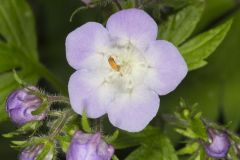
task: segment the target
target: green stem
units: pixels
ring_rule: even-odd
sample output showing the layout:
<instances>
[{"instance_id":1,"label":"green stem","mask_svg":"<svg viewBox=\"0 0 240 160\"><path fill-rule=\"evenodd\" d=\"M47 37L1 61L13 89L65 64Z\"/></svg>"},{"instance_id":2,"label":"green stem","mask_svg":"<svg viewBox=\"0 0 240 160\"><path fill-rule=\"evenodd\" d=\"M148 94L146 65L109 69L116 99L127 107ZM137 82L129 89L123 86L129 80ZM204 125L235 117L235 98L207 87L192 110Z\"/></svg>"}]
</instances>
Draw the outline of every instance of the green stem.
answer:
<instances>
[{"instance_id":1,"label":"green stem","mask_svg":"<svg viewBox=\"0 0 240 160\"><path fill-rule=\"evenodd\" d=\"M51 131L50 137L49 135L50 140L54 140L56 136L60 133L68 120L71 116L72 115L75 113L70 109L70 110L65 111L62 116L63 117L60 117L57 121L55 126L54 124L54 127Z\"/></svg>"},{"instance_id":2,"label":"green stem","mask_svg":"<svg viewBox=\"0 0 240 160\"><path fill-rule=\"evenodd\" d=\"M57 78L56 77L53 73L48 70L44 65L39 62L35 62L37 63L34 63L34 65L36 69L36 70L38 73L40 75L48 81L55 89L60 90L60 92L61 92L65 95L67 94L67 90L65 85Z\"/></svg>"},{"instance_id":3,"label":"green stem","mask_svg":"<svg viewBox=\"0 0 240 160\"><path fill-rule=\"evenodd\" d=\"M70 104L69 98L64 96L48 96L47 100L48 98L48 102L53 103L57 103L55 102Z\"/></svg>"}]
</instances>

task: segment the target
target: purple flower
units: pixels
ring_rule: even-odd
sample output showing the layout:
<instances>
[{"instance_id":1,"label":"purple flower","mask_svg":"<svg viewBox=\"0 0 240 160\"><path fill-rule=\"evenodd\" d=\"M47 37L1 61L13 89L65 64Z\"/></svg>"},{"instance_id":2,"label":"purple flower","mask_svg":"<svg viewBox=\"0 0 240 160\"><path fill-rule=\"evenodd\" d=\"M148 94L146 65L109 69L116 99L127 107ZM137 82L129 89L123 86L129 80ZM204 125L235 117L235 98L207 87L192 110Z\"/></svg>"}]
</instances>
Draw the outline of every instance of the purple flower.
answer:
<instances>
[{"instance_id":1,"label":"purple flower","mask_svg":"<svg viewBox=\"0 0 240 160\"><path fill-rule=\"evenodd\" d=\"M19 157L19 160L35 160L38 154L40 154L40 153L42 150L44 146L45 145L35 145L37 146L32 146L27 148L22 151ZM53 154L50 150L49 152L45 158L43 159L46 160L52 160L53 156Z\"/></svg>"},{"instance_id":2,"label":"purple flower","mask_svg":"<svg viewBox=\"0 0 240 160\"><path fill-rule=\"evenodd\" d=\"M230 141L227 134L223 132L221 132L217 133L214 129L209 128L208 130L208 134L211 141L211 143L209 144L205 144L205 150L210 157L217 158L222 158L226 157L227 154L230 147Z\"/></svg>"},{"instance_id":3,"label":"purple flower","mask_svg":"<svg viewBox=\"0 0 240 160\"><path fill-rule=\"evenodd\" d=\"M72 140L67 153L67 157L66 160L110 160L113 155L114 151L114 148L110 145L106 144L101 138L101 133L89 134L82 133L81 131L77 131L79 132L76 132L72 139Z\"/></svg>"},{"instance_id":4,"label":"purple flower","mask_svg":"<svg viewBox=\"0 0 240 160\"><path fill-rule=\"evenodd\" d=\"M25 88L24 89L20 89L15 91L11 93L7 99L6 104L6 111L8 112L9 116L13 122L19 125L22 125L28 122L36 120L41 120L45 118L46 114L44 113L43 113L39 115L32 115L32 113L31 112L35 110L41 105L42 101L39 97L30 93L29 89ZM36 90L38 89L35 87L30 87L31 89Z\"/></svg>"},{"instance_id":5,"label":"purple flower","mask_svg":"<svg viewBox=\"0 0 240 160\"><path fill-rule=\"evenodd\" d=\"M187 74L187 66L183 58L176 47L169 42L162 40L156 40L158 31L158 27L154 20L145 12L139 9L128 9L117 12L108 19L105 29L101 24L93 22L86 23L69 34L66 40L66 54L68 62L73 68L77 70L71 77L69 81L68 87L71 105L74 111L80 114L86 112L88 117L93 118L97 118L107 113L110 121L116 127L132 132L136 132L144 129L151 120L156 116L159 106L159 95L165 95L174 90Z\"/></svg>"}]
</instances>

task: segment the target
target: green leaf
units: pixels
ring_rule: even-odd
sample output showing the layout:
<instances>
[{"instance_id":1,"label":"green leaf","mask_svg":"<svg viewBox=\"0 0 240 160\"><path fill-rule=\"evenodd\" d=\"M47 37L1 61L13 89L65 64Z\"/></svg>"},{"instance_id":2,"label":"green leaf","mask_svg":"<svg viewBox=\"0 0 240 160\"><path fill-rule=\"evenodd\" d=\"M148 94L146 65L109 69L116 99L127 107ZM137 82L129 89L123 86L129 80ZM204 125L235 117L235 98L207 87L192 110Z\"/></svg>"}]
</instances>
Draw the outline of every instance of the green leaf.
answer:
<instances>
[{"instance_id":1,"label":"green leaf","mask_svg":"<svg viewBox=\"0 0 240 160\"><path fill-rule=\"evenodd\" d=\"M175 131L180 134L189 138L195 139L196 137L197 139L197 136L195 132L194 132L189 128L185 129L187 130L184 129L176 128Z\"/></svg>"},{"instance_id":2,"label":"green leaf","mask_svg":"<svg viewBox=\"0 0 240 160\"><path fill-rule=\"evenodd\" d=\"M1 3L0 10L0 32L2 36L6 39L7 43L11 45L16 46L22 49L25 55L31 59L33 59L37 60L37 48L35 27L34 18L31 10L29 6L26 2L25 0L0 0L0 5Z\"/></svg>"},{"instance_id":3,"label":"green leaf","mask_svg":"<svg viewBox=\"0 0 240 160\"><path fill-rule=\"evenodd\" d=\"M206 160L206 157L205 150L201 147L198 151L193 154L192 155L189 159L188 157L188 160ZM211 160L208 156L207 160Z\"/></svg>"},{"instance_id":4,"label":"green leaf","mask_svg":"<svg viewBox=\"0 0 240 160\"><path fill-rule=\"evenodd\" d=\"M176 160L178 159L176 155L175 151L169 139L163 134L160 134L156 137L148 137L148 141L144 142L141 146L130 154L126 159L127 160Z\"/></svg>"},{"instance_id":5,"label":"green leaf","mask_svg":"<svg viewBox=\"0 0 240 160\"><path fill-rule=\"evenodd\" d=\"M119 160L117 156L115 155L113 155L112 160Z\"/></svg>"},{"instance_id":6,"label":"green leaf","mask_svg":"<svg viewBox=\"0 0 240 160\"><path fill-rule=\"evenodd\" d=\"M161 98L162 112L169 113L175 111L175 108L179 101L179 97L183 97L187 102L188 104L192 104L198 101L199 105L195 108L199 111L202 111L204 117L210 120L215 121L219 120L219 117L222 117L224 121L222 122L225 124L232 122L230 127L233 129L238 129L240 122L239 109L240 79L240 73L238 68L240 68L240 64L239 62L240 56L239 52L240 48L239 41L240 43L240 11L236 9L236 12L228 17L227 18L232 18L234 19L233 23L229 32L224 40L217 49L208 59L209 64L205 67L201 69L190 72L182 83L173 93ZM223 17L220 14L219 17ZM218 3L219 1L215 2Z\"/></svg>"},{"instance_id":7,"label":"green leaf","mask_svg":"<svg viewBox=\"0 0 240 160\"><path fill-rule=\"evenodd\" d=\"M181 148L181 149L177 151L177 155L193 154L196 152L199 147L199 143L195 142L193 143L188 144L183 148Z\"/></svg>"},{"instance_id":8,"label":"green leaf","mask_svg":"<svg viewBox=\"0 0 240 160\"><path fill-rule=\"evenodd\" d=\"M207 135L207 131L206 128L201 119L201 114L203 113L199 113L195 115L193 119L192 119L190 123L190 127L192 130L197 136L197 138L200 138L206 141L207 141L208 137Z\"/></svg>"},{"instance_id":9,"label":"green leaf","mask_svg":"<svg viewBox=\"0 0 240 160\"><path fill-rule=\"evenodd\" d=\"M105 141L109 144L111 144L117 139L119 134L119 130L118 129L110 136L105 137Z\"/></svg>"},{"instance_id":10,"label":"green leaf","mask_svg":"<svg viewBox=\"0 0 240 160\"><path fill-rule=\"evenodd\" d=\"M16 130L16 131L4 134L2 136L6 138L12 138L14 136L27 133L28 131L32 131L35 130L42 125L42 122L40 121L32 121L30 122L29 122L25 124Z\"/></svg>"},{"instance_id":11,"label":"green leaf","mask_svg":"<svg viewBox=\"0 0 240 160\"><path fill-rule=\"evenodd\" d=\"M238 160L239 159L237 153L235 153L235 151L232 145L229 150L229 155L230 155L232 160Z\"/></svg>"},{"instance_id":12,"label":"green leaf","mask_svg":"<svg viewBox=\"0 0 240 160\"><path fill-rule=\"evenodd\" d=\"M237 1L233 0L205 0L205 6L204 12L200 21L197 26L196 31L196 33L200 31L200 32L205 29L209 27L209 24L211 24L216 20L222 19L223 16L227 13L235 8L237 4Z\"/></svg>"},{"instance_id":13,"label":"green leaf","mask_svg":"<svg viewBox=\"0 0 240 160\"><path fill-rule=\"evenodd\" d=\"M189 5L181 10L177 13L168 17L168 19L161 24L159 26L159 33L158 38L170 41L171 42L177 46L184 42L186 39L190 37L200 19L204 9L204 1L198 1L194 3L190 5Z\"/></svg>"},{"instance_id":14,"label":"green leaf","mask_svg":"<svg viewBox=\"0 0 240 160\"><path fill-rule=\"evenodd\" d=\"M189 70L193 70L204 66L208 63L204 60L213 53L223 40L230 28L233 20L229 20L224 23L197 36L183 44L180 48L180 52L181 52L188 65Z\"/></svg>"},{"instance_id":15,"label":"green leaf","mask_svg":"<svg viewBox=\"0 0 240 160\"><path fill-rule=\"evenodd\" d=\"M71 137L67 135L65 136L58 136L57 139L59 142L62 149L62 151L66 153L70 144L71 140Z\"/></svg>"},{"instance_id":16,"label":"green leaf","mask_svg":"<svg viewBox=\"0 0 240 160\"><path fill-rule=\"evenodd\" d=\"M15 81L12 69L17 69L17 74L25 81L30 84L35 84L38 77L34 68L33 63L37 62L38 56L37 58L36 36L35 31L34 20L32 12L28 4L23 0L0 0L0 37L2 37L0 40L0 91L0 112L1 113L0 121L6 120L7 115L4 111L5 101L8 94L20 85Z\"/></svg>"},{"instance_id":17,"label":"green leaf","mask_svg":"<svg viewBox=\"0 0 240 160\"><path fill-rule=\"evenodd\" d=\"M49 106L49 105L48 101L43 101L41 105L35 110L31 112L33 115L38 115L46 111L46 110Z\"/></svg>"},{"instance_id":18,"label":"green leaf","mask_svg":"<svg viewBox=\"0 0 240 160\"><path fill-rule=\"evenodd\" d=\"M121 149L136 146L141 144L148 140L149 138L150 137L155 138L153 137L158 137L161 132L159 128L156 128L149 126L142 131L137 133L131 133L123 131L120 131L120 132L117 139L114 141L113 141L112 145L113 145L115 149Z\"/></svg>"},{"instance_id":19,"label":"green leaf","mask_svg":"<svg viewBox=\"0 0 240 160\"><path fill-rule=\"evenodd\" d=\"M19 146L23 146L28 142L26 141L11 141L12 144Z\"/></svg>"},{"instance_id":20,"label":"green leaf","mask_svg":"<svg viewBox=\"0 0 240 160\"><path fill-rule=\"evenodd\" d=\"M53 153L53 144L49 143L51 142L46 142L48 143L45 143L43 148L39 154L37 155L36 160L45 160L48 155L49 153L50 155L52 151Z\"/></svg>"}]
</instances>

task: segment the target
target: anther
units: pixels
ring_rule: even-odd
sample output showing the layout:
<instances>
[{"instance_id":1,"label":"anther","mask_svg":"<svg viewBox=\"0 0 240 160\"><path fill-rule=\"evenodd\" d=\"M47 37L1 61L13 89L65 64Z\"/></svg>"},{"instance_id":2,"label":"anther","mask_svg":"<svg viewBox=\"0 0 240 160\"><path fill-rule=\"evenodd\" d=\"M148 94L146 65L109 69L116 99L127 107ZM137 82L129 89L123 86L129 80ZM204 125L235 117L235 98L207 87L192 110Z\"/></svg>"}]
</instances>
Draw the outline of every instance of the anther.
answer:
<instances>
[{"instance_id":1,"label":"anther","mask_svg":"<svg viewBox=\"0 0 240 160\"><path fill-rule=\"evenodd\" d=\"M112 69L116 71L120 71L120 65L119 65L115 62L114 58L110 56L108 60L109 63Z\"/></svg>"}]
</instances>

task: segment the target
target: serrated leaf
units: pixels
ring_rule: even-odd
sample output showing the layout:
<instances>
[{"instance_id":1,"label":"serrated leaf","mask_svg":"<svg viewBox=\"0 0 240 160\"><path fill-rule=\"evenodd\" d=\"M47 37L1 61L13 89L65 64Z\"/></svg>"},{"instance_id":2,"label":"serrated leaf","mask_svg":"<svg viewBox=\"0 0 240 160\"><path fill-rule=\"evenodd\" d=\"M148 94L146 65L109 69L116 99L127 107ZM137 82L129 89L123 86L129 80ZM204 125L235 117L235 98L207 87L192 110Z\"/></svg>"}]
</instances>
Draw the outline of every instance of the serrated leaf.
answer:
<instances>
[{"instance_id":1,"label":"serrated leaf","mask_svg":"<svg viewBox=\"0 0 240 160\"><path fill-rule=\"evenodd\" d=\"M149 140L145 142L137 149L130 154L126 159L127 160L176 160L178 159L175 152L174 148L171 143L169 139L163 134L160 134L156 137L149 137Z\"/></svg>"},{"instance_id":2,"label":"serrated leaf","mask_svg":"<svg viewBox=\"0 0 240 160\"><path fill-rule=\"evenodd\" d=\"M223 40L230 28L233 20L229 20L224 23L197 36L183 44L180 48L180 51L188 65L189 70L193 70L199 68L203 66L207 63L205 60L207 57L213 53Z\"/></svg>"},{"instance_id":3,"label":"serrated leaf","mask_svg":"<svg viewBox=\"0 0 240 160\"><path fill-rule=\"evenodd\" d=\"M198 1L194 3L190 5L189 5L178 12L176 14L169 16L167 20L161 24L159 26L159 33L158 38L170 41L171 42L177 46L184 42L186 39L190 37L201 17L204 9L204 2L202 1Z\"/></svg>"}]
</instances>

